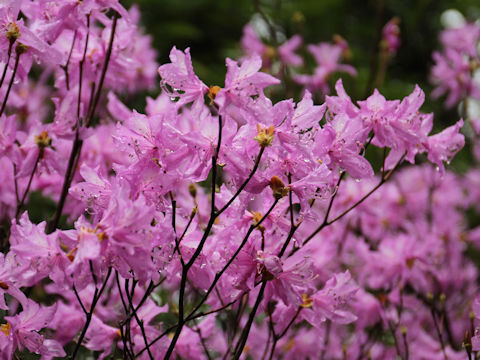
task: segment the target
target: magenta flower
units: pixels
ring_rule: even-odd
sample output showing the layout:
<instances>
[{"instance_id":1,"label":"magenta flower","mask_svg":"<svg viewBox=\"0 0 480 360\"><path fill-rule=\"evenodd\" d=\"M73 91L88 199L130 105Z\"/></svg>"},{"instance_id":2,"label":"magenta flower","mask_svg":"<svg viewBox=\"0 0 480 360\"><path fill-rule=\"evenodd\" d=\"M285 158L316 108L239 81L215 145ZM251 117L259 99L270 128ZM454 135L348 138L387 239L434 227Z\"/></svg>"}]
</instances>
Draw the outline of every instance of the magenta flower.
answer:
<instances>
[{"instance_id":1,"label":"magenta flower","mask_svg":"<svg viewBox=\"0 0 480 360\"><path fill-rule=\"evenodd\" d=\"M358 287L352 280L348 270L344 273L337 274L327 281L324 288L311 296L305 295L303 305L304 309L300 315L313 326L320 327L323 322L328 319L335 323L346 324L354 322L358 317L346 308L348 304L354 297Z\"/></svg>"},{"instance_id":2,"label":"magenta flower","mask_svg":"<svg viewBox=\"0 0 480 360\"><path fill-rule=\"evenodd\" d=\"M463 125L463 120L459 120L455 125L445 129L440 133L433 135L428 138L428 159L439 167L443 173L444 169L443 161L449 163L453 157L465 144L465 139L463 135L458 132Z\"/></svg>"},{"instance_id":3,"label":"magenta flower","mask_svg":"<svg viewBox=\"0 0 480 360\"><path fill-rule=\"evenodd\" d=\"M387 53L391 56L395 54L398 50L401 44L400 35L400 29L399 24L400 20L395 17L388 21L385 25L382 30L382 45Z\"/></svg>"},{"instance_id":4,"label":"magenta flower","mask_svg":"<svg viewBox=\"0 0 480 360\"><path fill-rule=\"evenodd\" d=\"M25 348L32 352L43 356L58 357L65 356L66 354L62 347L57 341L44 338L38 331L48 326L56 310L56 306L46 307L42 307L30 299L22 303L23 311L19 314L15 316L5 316L7 323L1 325L0 344L0 349L2 349L2 358L9 359L13 359L13 354L16 349L22 350Z\"/></svg>"},{"instance_id":5,"label":"magenta flower","mask_svg":"<svg viewBox=\"0 0 480 360\"><path fill-rule=\"evenodd\" d=\"M303 61L302 57L295 53L302 44L303 41L300 35L294 35L284 43L278 48L279 57L284 64L294 66L299 66L303 65Z\"/></svg>"},{"instance_id":6,"label":"magenta flower","mask_svg":"<svg viewBox=\"0 0 480 360\"><path fill-rule=\"evenodd\" d=\"M248 56L257 55L261 56L265 68L271 69L274 61L277 56L283 66L299 66L303 65L303 60L301 56L295 53L302 44L303 41L300 35L295 35L287 40L276 49L274 47L264 44L255 31L252 25L248 24L243 28L243 35L241 41L241 45L243 50Z\"/></svg>"},{"instance_id":7,"label":"magenta flower","mask_svg":"<svg viewBox=\"0 0 480 360\"><path fill-rule=\"evenodd\" d=\"M356 76L356 71L353 66L340 63L342 55L346 50L344 45L340 44L332 44L324 42L317 45L308 45L308 50L313 56L317 64L312 75L302 74L298 74L293 77L295 81L313 93L320 91L324 94L329 94L329 88L328 81L331 75L336 72L345 72L353 76Z\"/></svg>"},{"instance_id":8,"label":"magenta flower","mask_svg":"<svg viewBox=\"0 0 480 360\"><path fill-rule=\"evenodd\" d=\"M433 57L435 64L432 68L431 72L432 82L437 86L432 95L438 97L446 93L448 94L445 102L446 107L451 107L468 97L472 97L476 99L480 99L480 90L474 79L473 72L471 65L478 61L478 44L480 40L480 26L477 24L467 24L461 27L446 30L441 33L440 39L444 48L442 52L437 52L433 53Z\"/></svg>"},{"instance_id":9,"label":"magenta flower","mask_svg":"<svg viewBox=\"0 0 480 360\"><path fill-rule=\"evenodd\" d=\"M158 70L161 77L164 90L172 96L179 97L178 105L186 104L186 103L198 101L203 101L203 97L209 89L197 76L194 72L190 54L190 49L188 48L183 52L173 47L170 53L170 57L171 63L160 66ZM165 85L171 86L171 90L166 89Z\"/></svg>"},{"instance_id":10,"label":"magenta flower","mask_svg":"<svg viewBox=\"0 0 480 360\"><path fill-rule=\"evenodd\" d=\"M236 61L226 58L227 72L225 82L225 87L219 91L215 98L215 102L219 105L221 113L226 112L235 119L243 116L251 118L248 114L247 107L252 105L253 101L250 97L254 96L261 95L266 87L278 84L279 80L268 74L261 72L262 60L258 55L254 55L249 58L244 60L240 66Z\"/></svg>"}]
</instances>

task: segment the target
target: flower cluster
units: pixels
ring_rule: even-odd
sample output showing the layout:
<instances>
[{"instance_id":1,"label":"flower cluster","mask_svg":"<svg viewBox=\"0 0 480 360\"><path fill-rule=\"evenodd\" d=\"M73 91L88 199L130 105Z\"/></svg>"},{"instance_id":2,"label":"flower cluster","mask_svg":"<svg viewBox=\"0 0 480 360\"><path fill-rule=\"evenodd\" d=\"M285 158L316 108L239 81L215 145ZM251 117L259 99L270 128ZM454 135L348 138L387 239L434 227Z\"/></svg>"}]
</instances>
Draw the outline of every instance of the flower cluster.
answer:
<instances>
[{"instance_id":1,"label":"flower cluster","mask_svg":"<svg viewBox=\"0 0 480 360\"><path fill-rule=\"evenodd\" d=\"M343 59L351 59L351 54L348 44L340 35L334 35L332 43L326 42L321 42L318 44L311 44L307 45L308 52L313 56L316 65L312 74L295 73L297 69L305 63L301 55L297 53L300 49L303 43L302 37L297 34L276 47L264 43L257 34L253 26L249 24L244 27L241 43L244 53L248 56L256 54L262 57L264 69L267 69L278 77L292 76L293 81L312 93L327 94L330 92L330 82L331 78L334 73L342 72L354 76L358 73L352 65L341 63ZM276 43L276 37L272 40L271 38L270 42ZM294 75L289 75L291 70Z\"/></svg>"},{"instance_id":2,"label":"flower cluster","mask_svg":"<svg viewBox=\"0 0 480 360\"><path fill-rule=\"evenodd\" d=\"M441 33L440 40L443 47L442 52L434 52L433 57L435 64L431 72L432 82L437 86L432 96L438 97L447 94L445 105L449 108L470 97L480 101L480 88L478 82L478 78L480 62L480 55L478 49L478 45L480 41L480 25L475 23L468 23L461 17L459 21L449 24L451 27L446 29Z\"/></svg>"},{"instance_id":3,"label":"flower cluster","mask_svg":"<svg viewBox=\"0 0 480 360\"><path fill-rule=\"evenodd\" d=\"M353 101L339 79L335 86L336 92L317 105L313 99L328 92L328 78L334 71L354 72L353 68L338 61L348 48L344 40L307 46L318 62L314 75L296 75L292 78L305 87L301 100L285 99L274 103L267 91L286 81L273 64L278 61L283 68L302 65L302 57L295 53L302 40L297 34L279 46L265 45L249 25L244 30L243 46L247 53L241 60L226 59L225 84L205 84L194 72L190 50L171 49L169 63L157 66L150 40L138 27L138 9L125 10L117 0L7 1L0 5L3 75L0 82L0 166L0 215L5 231L1 234L0 273L0 358L10 360L32 352L46 359L69 356L74 359L90 352L101 359L111 355L131 359L207 359L231 356L235 359L385 358L465 358L460 346L466 329L469 351L478 340L471 323L478 314L478 301L474 303L478 270L465 253L468 244L478 244L478 230L467 227L462 212L474 205L479 193L465 194L470 184L444 167L463 146L462 121L432 135L433 115L420 112L426 96L417 85L404 99L387 100L377 89L364 101ZM152 87L158 69L161 91L156 98L147 98L144 114L127 107L126 95ZM33 193L54 202L56 210L43 221L35 221L25 209ZM392 55L398 43L390 39L398 32L386 29ZM370 153L383 155L381 166L369 160ZM415 164L422 156L423 164L401 168L406 163ZM33 67L40 76L30 76Z\"/></svg>"}]
</instances>

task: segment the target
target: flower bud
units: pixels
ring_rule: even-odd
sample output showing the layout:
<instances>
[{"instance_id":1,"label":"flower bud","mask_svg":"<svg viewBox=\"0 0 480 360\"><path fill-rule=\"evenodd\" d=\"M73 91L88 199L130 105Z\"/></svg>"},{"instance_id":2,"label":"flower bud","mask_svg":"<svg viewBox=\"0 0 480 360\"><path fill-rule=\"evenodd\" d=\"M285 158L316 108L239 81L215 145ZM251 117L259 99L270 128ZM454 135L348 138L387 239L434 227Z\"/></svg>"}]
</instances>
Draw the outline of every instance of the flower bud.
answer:
<instances>
[{"instance_id":1,"label":"flower bud","mask_svg":"<svg viewBox=\"0 0 480 360\"><path fill-rule=\"evenodd\" d=\"M290 188L285 186L285 185L282 181L278 176L273 176L270 181L270 188L272 189L274 198L276 199L280 199L285 196L288 195Z\"/></svg>"},{"instance_id":2,"label":"flower bud","mask_svg":"<svg viewBox=\"0 0 480 360\"><path fill-rule=\"evenodd\" d=\"M261 147L271 146L273 142L274 128L275 127L271 126L267 128L262 127L260 124L257 124L257 135L254 139L258 142Z\"/></svg>"},{"instance_id":3,"label":"flower bud","mask_svg":"<svg viewBox=\"0 0 480 360\"><path fill-rule=\"evenodd\" d=\"M35 136L35 141L39 148L42 149L50 146L52 142L52 140L48 135L48 131L47 133L44 129L39 135Z\"/></svg>"},{"instance_id":4,"label":"flower bud","mask_svg":"<svg viewBox=\"0 0 480 360\"><path fill-rule=\"evenodd\" d=\"M221 89L221 87L214 85L215 86L210 86L208 91L207 95L210 100L210 104L213 104L214 99L215 101L216 96L219 92Z\"/></svg>"},{"instance_id":5,"label":"flower bud","mask_svg":"<svg viewBox=\"0 0 480 360\"><path fill-rule=\"evenodd\" d=\"M300 305L301 307L306 308L311 308L313 304L313 299L307 294L302 294L302 303Z\"/></svg>"},{"instance_id":6,"label":"flower bud","mask_svg":"<svg viewBox=\"0 0 480 360\"><path fill-rule=\"evenodd\" d=\"M276 55L276 49L274 47L270 46L266 46L264 53L265 58L270 59L274 59Z\"/></svg>"},{"instance_id":7,"label":"flower bud","mask_svg":"<svg viewBox=\"0 0 480 360\"><path fill-rule=\"evenodd\" d=\"M262 218L262 214L259 212L251 212L252 218L252 219L254 226L257 226L257 225L260 221ZM258 228L260 231L264 231L265 229L263 225L258 225Z\"/></svg>"},{"instance_id":8,"label":"flower bud","mask_svg":"<svg viewBox=\"0 0 480 360\"><path fill-rule=\"evenodd\" d=\"M4 333L8 338L10 334L10 332L11 324L7 322L6 324L1 324L0 327L0 331Z\"/></svg>"},{"instance_id":9,"label":"flower bud","mask_svg":"<svg viewBox=\"0 0 480 360\"><path fill-rule=\"evenodd\" d=\"M27 51L28 47L25 45L21 43L17 43L16 47L15 48L16 54L19 55L23 54Z\"/></svg>"},{"instance_id":10,"label":"flower bud","mask_svg":"<svg viewBox=\"0 0 480 360\"><path fill-rule=\"evenodd\" d=\"M18 26L15 22L14 22L7 24L7 29L6 36L7 38L10 42L12 45L20 36L20 30Z\"/></svg>"},{"instance_id":11,"label":"flower bud","mask_svg":"<svg viewBox=\"0 0 480 360\"><path fill-rule=\"evenodd\" d=\"M302 12L298 11L295 11L292 16L292 20L299 25L303 24L305 21L305 17Z\"/></svg>"},{"instance_id":12,"label":"flower bud","mask_svg":"<svg viewBox=\"0 0 480 360\"><path fill-rule=\"evenodd\" d=\"M469 358L470 358L472 351L472 343L471 336L469 330L466 330L464 336L463 342L462 345L465 350L467 353Z\"/></svg>"},{"instance_id":13,"label":"flower bud","mask_svg":"<svg viewBox=\"0 0 480 360\"><path fill-rule=\"evenodd\" d=\"M197 192L197 188L195 184L194 183L190 183L188 187L189 193L193 198L196 198Z\"/></svg>"}]
</instances>

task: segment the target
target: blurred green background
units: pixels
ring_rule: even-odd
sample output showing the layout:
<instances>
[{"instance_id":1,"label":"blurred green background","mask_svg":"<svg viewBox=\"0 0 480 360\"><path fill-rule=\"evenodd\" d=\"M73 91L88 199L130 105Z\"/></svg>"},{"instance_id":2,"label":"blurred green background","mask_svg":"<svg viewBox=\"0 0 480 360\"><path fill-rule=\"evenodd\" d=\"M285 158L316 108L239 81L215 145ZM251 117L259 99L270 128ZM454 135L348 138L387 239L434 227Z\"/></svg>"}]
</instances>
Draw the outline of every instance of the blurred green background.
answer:
<instances>
[{"instance_id":1,"label":"blurred green background","mask_svg":"<svg viewBox=\"0 0 480 360\"><path fill-rule=\"evenodd\" d=\"M289 37L297 33L303 36L306 44L332 40L333 34L339 34L349 43L353 56L350 63L359 71L356 79L342 73L345 87L354 100L365 98L373 51L378 41L379 29L395 15L401 19L401 46L397 54L391 61L383 84L379 90L388 98L400 98L410 93L417 82L426 93L428 99L421 110L435 113L435 129L441 129L457 121L459 117L456 108L448 110L443 107L443 98L434 101L430 96L432 86L429 81L429 74L432 63L432 52L440 49L438 35L442 28L440 17L445 10L452 8L457 9L472 21L480 18L480 1L475 0L291 0L261 0L257 2L264 13ZM181 49L190 47L196 73L208 85L217 84L222 86L225 73L225 57L237 58L241 53L239 47L243 27L256 13L255 0L125 0L121 2L127 8L136 3L140 9L145 30L154 37L154 47L159 50L159 63L168 62L169 51L174 45ZM463 151L454 165L459 171L464 171L470 162L468 149Z\"/></svg>"}]
</instances>

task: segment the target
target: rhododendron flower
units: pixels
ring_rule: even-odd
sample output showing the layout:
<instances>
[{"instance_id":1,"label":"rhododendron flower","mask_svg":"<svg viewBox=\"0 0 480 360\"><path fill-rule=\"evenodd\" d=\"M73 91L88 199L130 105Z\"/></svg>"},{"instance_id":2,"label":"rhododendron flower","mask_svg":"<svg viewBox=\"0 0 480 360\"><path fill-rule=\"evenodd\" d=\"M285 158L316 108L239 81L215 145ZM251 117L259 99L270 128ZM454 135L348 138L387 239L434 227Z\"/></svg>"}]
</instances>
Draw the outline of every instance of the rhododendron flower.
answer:
<instances>
[{"instance_id":1,"label":"rhododendron flower","mask_svg":"<svg viewBox=\"0 0 480 360\"><path fill-rule=\"evenodd\" d=\"M274 47L264 44L261 39L257 35L253 26L248 23L243 29L243 35L241 41L242 48L245 53L250 56L254 54L262 56L263 66L270 68L274 59L277 55L282 64L288 66L300 66L303 64L303 60L301 56L295 53L301 45L303 41L300 35L296 34L275 49Z\"/></svg>"},{"instance_id":2,"label":"rhododendron flower","mask_svg":"<svg viewBox=\"0 0 480 360\"><path fill-rule=\"evenodd\" d=\"M165 85L169 85L172 89L172 96L176 96L180 97L179 104L180 105L194 101L202 101L204 96L208 90L208 88L197 76L194 72L190 54L190 49L188 48L183 52L173 47L170 53L171 64L166 64L159 67L158 71L162 79L162 83ZM182 91L181 95L178 91Z\"/></svg>"},{"instance_id":3,"label":"rhododendron flower","mask_svg":"<svg viewBox=\"0 0 480 360\"><path fill-rule=\"evenodd\" d=\"M480 208L480 171L473 168L460 175L445 167L466 143L462 130L474 149L478 144L480 113L477 108L478 25L463 25L440 35L445 51L435 55L436 95L447 92L447 106L462 101L462 119L432 134L434 115L422 113L426 95L418 84L400 98L387 100L380 80L366 84L370 96L357 100L365 70L348 93L338 78L334 95L326 96L337 73L356 74L347 42L337 34L332 43L305 44L314 61L303 58L302 35L288 32L302 23L300 12L293 15L294 27L280 23L282 16L269 17L268 4L255 4L266 32L245 25L241 58L227 58L224 84L208 84L197 76L215 68L195 69L196 53L172 47L169 62L158 67L151 38L143 32L138 8L125 9L118 0L0 0L0 45L3 70L0 74L0 321L0 359L67 357L71 358L208 359L220 358L245 359L408 359L462 359L480 349L478 271L474 257L480 245L480 229L475 218ZM379 58L377 80L399 45L399 25L392 19L378 35L382 40L371 59ZM141 104L141 93L153 89L160 74L160 91ZM406 88L389 80L384 89L391 94ZM461 171L469 157L462 156Z\"/></svg>"},{"instance_id":4,"label":"rhododendron flower","mask_svg":"<svg viewBox=\"0 0 480 360\"><path fill-rule=\"evenodd\" d=\"M329 94L329 89L328 80L331 75L336 72L345 72L353 76L357 75L354 67L350 65L340 63L343 53L347 51L348 47L347 48L342 44L332 44L323 42L317 45L308 45L308 50L313 56L317 64L315 69L313 75L299 74L294 76L293 79L308 90L312 92L320 91L324 94Z\"/></svg>"},{"instance_id":5,"label":"rhododendron flower","mask_svg":"<svg viewBox=\"0 0 480 360\"><path fill-rule=\"evenodd\" d=\"M389 55L394 55L397 51L401 44L400 37L399 18L393 18L385 24L382 30L382 45L385 49Z\"/></svg>"},{"instance_id":6,"label":"rhododendron flower","mask_svg":"<svg viewBox=\"0 0 480 360\"><path fill-rule=\"evenodd\" d=\"M251 118L246 110L247 106L253 103L252 97L261 94L266 87L278 84L279 80L268 74L261 72L262 60L258 55L253 55L249 58L244 60L240 65L235 61L228 58L226 59L227 71L225 82L225 86L216 94L215 101L220 107L221 113L228 110L228 114L241 123L246 120L238 118L244 115L247 120Z\"/></svg>"},{"instance_id":7,"label":"rhododendron flower","mask_svg":"<svg viewBox=\"0 0 480 360\"><path fill-rule=\"evenodd\" d=\"M447 92L446 106L451 107L467 97L471 97L475 99L480 99L480 90L476 81L472 75L472 71L471 64L478 60L478 44L480 40L480 26L477 24L466 24L460 27L446 30L441 34L440 39L444 48L444 52L434 52L433 57L435 64L431 69L432 82L437 86L432 95L437 98Z\"/></svg>"},{"instance_id":8,"label":"rhododendron flower","mask_svg":"<svg viewBox=\"0 0 480 360\"><path fill-rule=\"evenodd\" d=\"M335 275L327 281L324 288L311 296L307 295L303 295L304 301L302 305L305 308L301 314L301 316L314 326L319 327L321 323L328 319L333 322L347 324L354 321L358 318L345 307L353 298L359 287L353 283L350 273L348 271Z\"/></svg>"},{"instance_id":9,"label":"rhododendron flower","mask_svg":"<svg viewBox=\"0 0 480 360\"><path fill-rule=\"evenodd\" d=\"M37 332L48 325L56 310L56 306L45 308L40 306L29 298L27 301L22 303L23 309L21 313L15 316L5 316L7 323L1 325L0 344L0 348L2 351L2 358L9 359L13 359L14 352L17 347L21 350L25 348L32 352L43 356L58 357L66 355L65 351L57 341L45 338Z\"/></svg>"}]
</instances>

